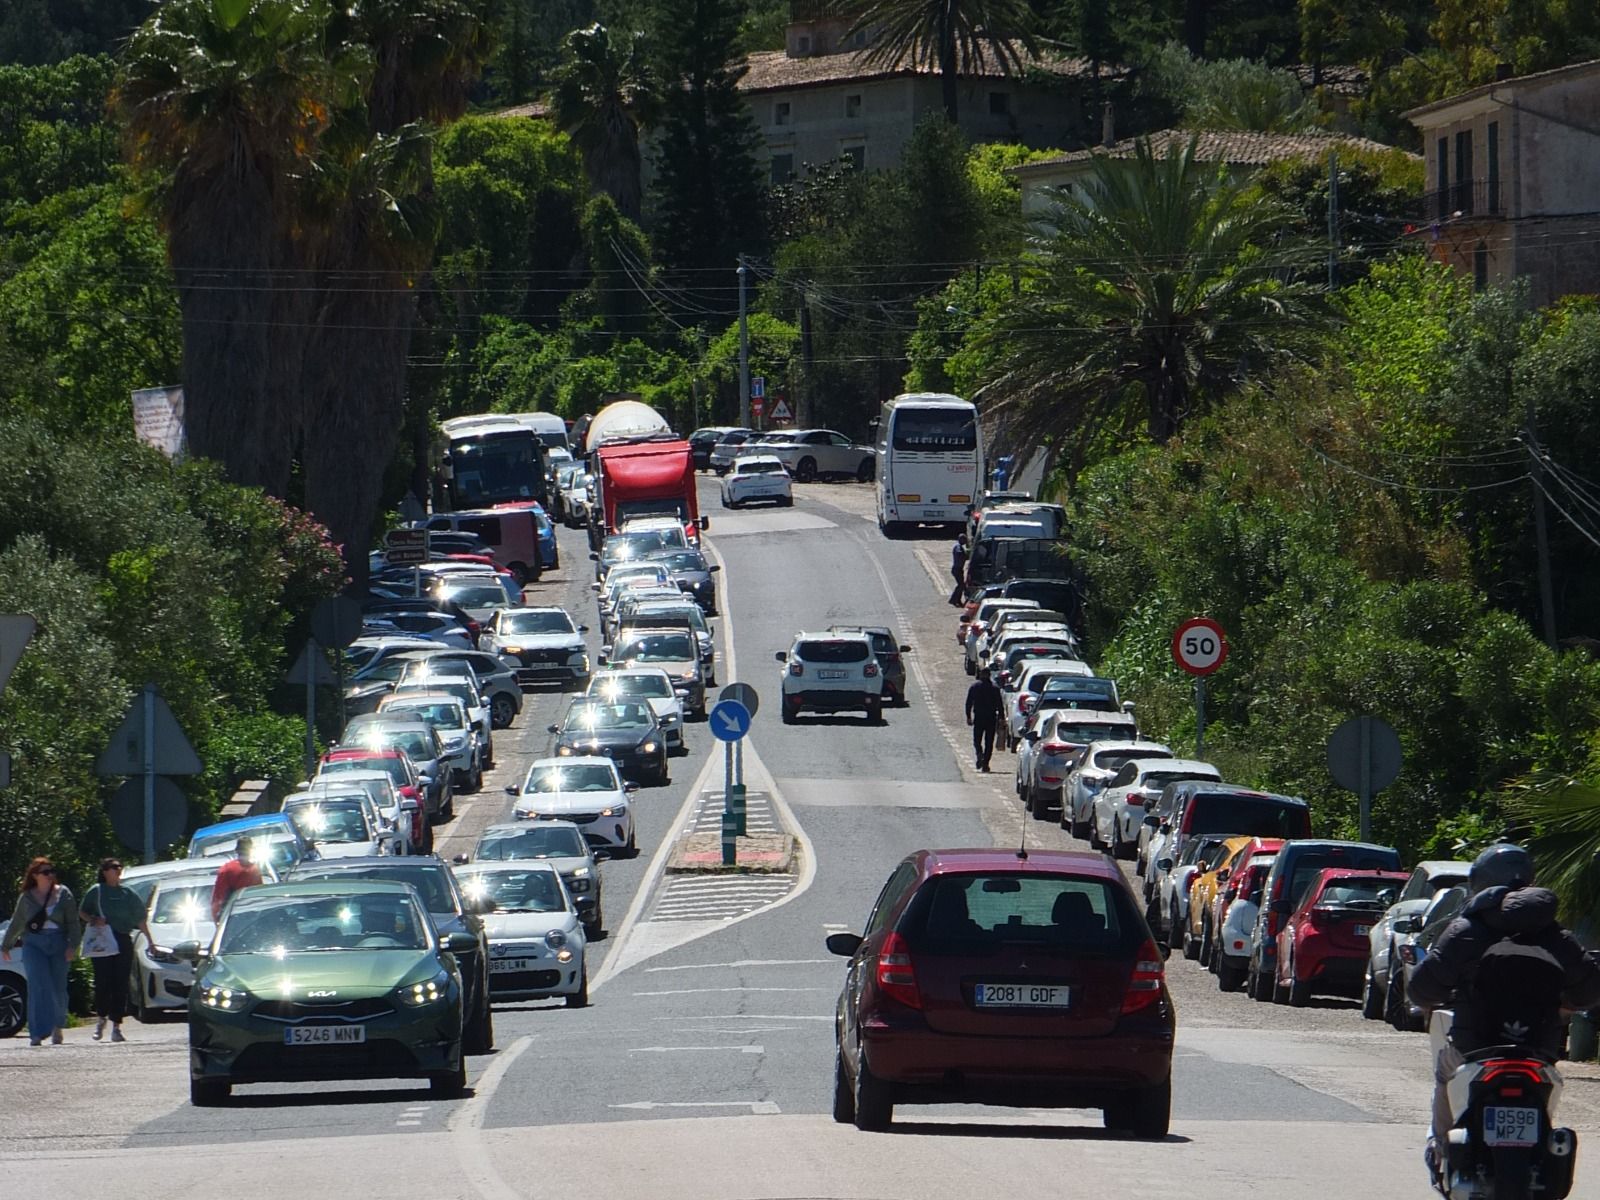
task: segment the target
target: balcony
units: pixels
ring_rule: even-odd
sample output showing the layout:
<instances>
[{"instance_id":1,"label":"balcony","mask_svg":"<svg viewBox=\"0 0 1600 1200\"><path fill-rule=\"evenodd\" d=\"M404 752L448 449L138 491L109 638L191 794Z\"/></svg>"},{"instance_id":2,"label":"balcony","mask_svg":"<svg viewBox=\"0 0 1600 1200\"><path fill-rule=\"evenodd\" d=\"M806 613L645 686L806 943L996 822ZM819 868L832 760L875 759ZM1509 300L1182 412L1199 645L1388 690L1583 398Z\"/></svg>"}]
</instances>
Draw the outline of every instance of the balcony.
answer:
<instances>
[{"instance_id":1,"label":"balcony","mask_svg":"<svg viewBox=\"0 0 1600 1200\"><path fill-rule=\"evenodd\" d=\"M1425 219L1432 222L1466 218L1503 219L1506 215L1503 200L1503 181L1495 179L1461 181L1443 190L1426 193L1423 198Z\"/></svg>"}]
</instances>

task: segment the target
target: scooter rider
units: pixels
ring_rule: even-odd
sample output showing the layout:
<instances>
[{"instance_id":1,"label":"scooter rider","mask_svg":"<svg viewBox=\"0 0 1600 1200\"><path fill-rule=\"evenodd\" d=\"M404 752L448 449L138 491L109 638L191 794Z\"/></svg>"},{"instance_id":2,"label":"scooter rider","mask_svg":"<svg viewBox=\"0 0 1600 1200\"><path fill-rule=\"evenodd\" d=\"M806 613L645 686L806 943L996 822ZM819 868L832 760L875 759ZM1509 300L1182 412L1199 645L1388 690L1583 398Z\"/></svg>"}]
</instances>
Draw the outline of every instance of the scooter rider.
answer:
<instances>
[{"instance_id":1,"label":"scooter rider","mask_svg":"<svg viewBox=\"0 0 1600 1200\"><path fill-rule=\"evenodd\" d=\"M1408 999L1425 1010L1453 1005L1454 1015L1448 1044L1437 1054L1431 1135L1426 1157L1437 1186L1442 1177L1443 1156L1439 1146L1455 1122L1446 1085L1472 1051L1519 1041L1558 1059L1563 1049L1564 1029L1559 1019L1536 1022L1525 1030L1506 1029L1503 1012L1486 1000L1481 973L1487 952L1509 941L1526 963L1545 965L1560 991L1559 1006L1580 1010L1600 1004L1600 967L1588 957L1579 941L1559 924L1557 896L1548 889L1533 886L1533 864L1528 852L1512 843L1499 843L1483 851L1471 865L1468 882L1469 900L1458 917L1450 923L1418 965L1407 985ZM1527 980L1531 990L1537 971L1519 967L1512 977Z\"/></svg>"}]
</instances>

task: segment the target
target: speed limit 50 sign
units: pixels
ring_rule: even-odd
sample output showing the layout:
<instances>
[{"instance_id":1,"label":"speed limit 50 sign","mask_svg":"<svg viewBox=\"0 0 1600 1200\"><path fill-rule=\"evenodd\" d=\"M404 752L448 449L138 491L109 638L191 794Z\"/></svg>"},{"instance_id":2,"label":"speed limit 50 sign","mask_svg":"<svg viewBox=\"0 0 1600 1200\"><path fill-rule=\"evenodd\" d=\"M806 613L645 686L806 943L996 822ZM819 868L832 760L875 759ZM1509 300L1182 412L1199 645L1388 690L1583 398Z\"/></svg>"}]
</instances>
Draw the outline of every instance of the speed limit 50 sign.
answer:
<instances>
[{"instance_id":1,"label":"speed limit 50 sign","mask_svg":"<svg viewBox=\"0 0 1600 1200\"><path fill-rule=\"evenodd\" d=\"M1226 660L1229 648L1225 633L1217 622L1209 618L1196 617L1182 623L1173 635L1171 646L1173 658L1182 670L1195 676L1204 676L1215 672Z\"/></svg>"}]
</instances>

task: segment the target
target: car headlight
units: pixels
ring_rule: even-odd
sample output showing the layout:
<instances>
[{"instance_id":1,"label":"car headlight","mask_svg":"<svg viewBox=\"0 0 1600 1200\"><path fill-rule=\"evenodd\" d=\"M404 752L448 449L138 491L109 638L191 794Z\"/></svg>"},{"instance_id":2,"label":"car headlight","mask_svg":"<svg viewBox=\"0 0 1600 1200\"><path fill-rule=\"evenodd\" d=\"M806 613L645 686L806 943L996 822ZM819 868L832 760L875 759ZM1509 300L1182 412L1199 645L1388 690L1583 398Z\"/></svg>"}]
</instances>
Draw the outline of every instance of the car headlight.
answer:
<instances>
[{"instance_id":1,"label":"car headlight","mask_svg":"<svg viewBox=\"0 0 1600 1200\"><path fill-rule=\"evenodd\" d=\"M590 869L586 866L574 869L571 877L575 879L587 879L591 874Z\"/></svg>"},{"instance_id":2,"label":"car headlight","mask_svg":"<svg viewBox=\"0 0 1600 1200\"><path fill-rule=\"evenodd\" d=\"M562 744L556 749L559 756L569 756L574 753L574 749L568 745Z\"/></svg>"},{"instance_id":3,"label":"car headlight","mask_svg":"<svg viewBox=\"0 0 1600 1200\"><path fill-rule=\"evenodd\" d=\"M402 985L396 992L403 1003L410 1007L421 1007L444 1000L448 994L449 978L447 972L441 971L433 977L425 981L409 985Z\"/></svg>"},{"instance_id":4,"label":"car headlight","mask_svg":"<svg viewBox=\"0 0 1600 1200\"><path fill-rule=\"evenodd\" d=\"M211 984L200 991L200 997L203 1007L225 1011L240 1011L245 1007L251 996L244 989L232 989Z\"/></svg>"},{"instance_id":5,"label":"car headlight","mask_svg":"<svg viewBox=\"0 0 1600 1200\"><path fill-rule=\"evenodd\" d=\"M627 808L625 804L618 804L613 806L605 808L600 811L599 816L604 817L619 817L627 815Z\"/></svg>"},{"instance_id":6,"label":"car headlight","mask_svg":"<svg viewBox=\"0 0 1600 1200\"><path fill-rule=\"evenodd\" d=\"M649 753L653 753L657 750L658 744L653 740L643 742L640 748L642 752ZM608 813L601 815L609 815Z\"/></svg>"},{"instance_id":7,"label":"car headlight","mask_svg":"<svg viewBox=\"0 0 1600 1200\"><path fill-rule=\"evenodd\" d=\"M525 647L519 644L501 644L498 648L500 652L518 655L524 653Z\"/></svg>"},{"instance_id":8,"label":"car headlight","mask_svg":"<svg viewBox=\"0 0 1600 1200\"><path fill-rule=\"evenodd\" d=\"M151 944L146 946L146 954L152 961L163 964L174 965L182 961L168 948L157 945Z\"/></svg>"},{"instance_id":9,"label":"car headlight","mask_svg":"<svg viewBox=\"0 0 1600 1200\"><path fill-rule=\"evenodd\" d=\"M551 929L545 936L545 943L552 949L559 949L565 946L567 940L565 932L559 929Z\"/></svg>"},{"instance_id":10,"label":"car headlight","mask_svg":"<svg viewBox=\"0 0 1600 1200\"><path fill-rule=\"evenodd\" d=\"M591 887L591 880L580 878L574 878L568 882L569 890L576 894L585 894L589 892Z\"/></svg>"},{"instance_id":11,"label":"car headlight","mask_svg":"<svg viewBox=\"0 0 1600 1200\"><path fill-rule=\"evenodd\" d=\"M568 665L577 667L583 671L587 671L589 662L586 652L582 651L576 651L569 655Z\"/></svg>"}]
</instances>

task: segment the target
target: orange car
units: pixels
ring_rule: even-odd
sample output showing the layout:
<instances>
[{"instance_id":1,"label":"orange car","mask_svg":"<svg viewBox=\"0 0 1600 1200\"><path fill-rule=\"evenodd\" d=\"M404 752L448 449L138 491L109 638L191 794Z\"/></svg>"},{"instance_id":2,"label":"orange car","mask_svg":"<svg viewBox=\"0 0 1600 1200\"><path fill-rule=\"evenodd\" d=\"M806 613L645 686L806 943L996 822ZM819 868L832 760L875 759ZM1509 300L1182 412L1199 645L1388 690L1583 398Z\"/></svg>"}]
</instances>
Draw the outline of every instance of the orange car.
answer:
<instances>
[{"instance_id":1,"label":"orange car","mask_svg":"<svg viewBox=\"0 0 1600 1200\"><path fill-rule=\"evenodd\" d=\"M1219 907L1228 898L1226 884L1254 854L1274 854L1282 844L1282 839L1241 835L1226 839L1224 854L1217 859L1212 869L1199 876L1192 885L1182 948L1187 959L1200 959L1204 963L1209 959L1213 932L1220 923Z\"/></svg>"}]
</instances>

